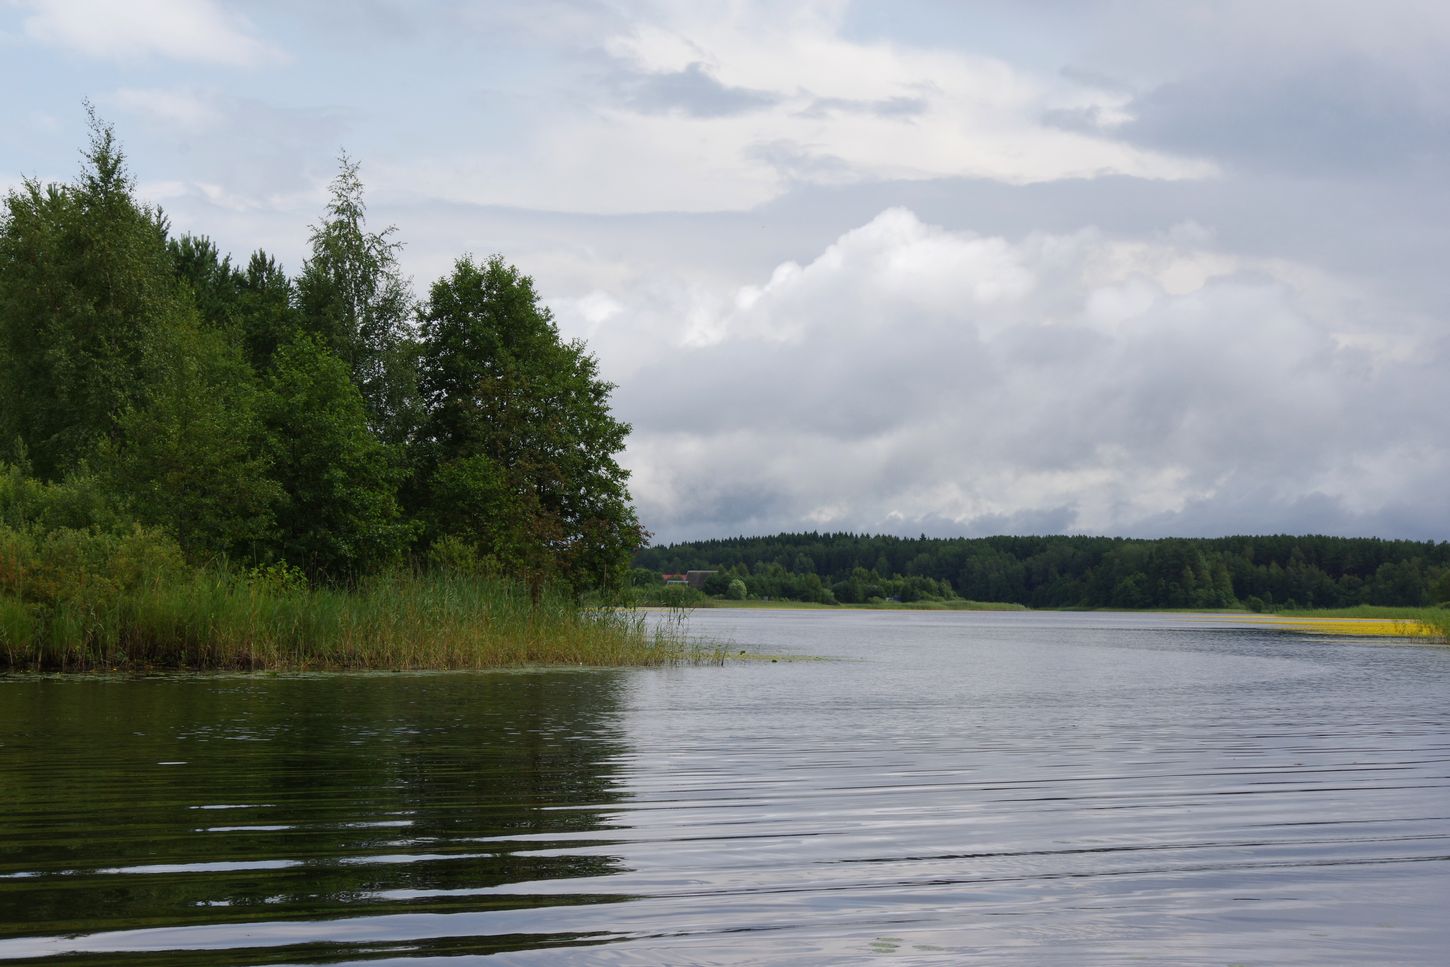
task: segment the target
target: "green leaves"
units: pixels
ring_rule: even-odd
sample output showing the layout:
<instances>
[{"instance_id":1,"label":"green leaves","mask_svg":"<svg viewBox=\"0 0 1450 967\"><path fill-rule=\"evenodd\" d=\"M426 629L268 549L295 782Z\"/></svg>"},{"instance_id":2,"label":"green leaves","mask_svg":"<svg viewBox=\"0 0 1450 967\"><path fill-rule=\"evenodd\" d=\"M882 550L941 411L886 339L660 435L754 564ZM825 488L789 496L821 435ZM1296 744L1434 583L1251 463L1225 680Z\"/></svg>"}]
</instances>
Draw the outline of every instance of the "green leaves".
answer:
<instances>
[{"instance_id":1,"label":"green leaves","mask_svg":"<svg viewBox=\"0 0 1450 967\"><path fill-rule=\"evenodd\" d=\"M134 203L123 157L109 127L93 119L93 138L79 182L46 186L30 180L6 197L0 224L0 440L21 439L39 476L56 480L83 463L100 441L116 436L118 415L141 400L143 361L161 331L174 324L189 304L171 269L160 214Z\"/></svg>"},{"instance_id":2,"label":"green leaves","mask_svg":"<svg viewBox=\"0 0 1450 967\"><path fill-rule=\"evenodd\" d=\"M194 563L220 557L253 565L301 568L312 581L351 581L401 563L426 530L429 561L466 561L469 569L526 578L535 591L557 581L577 590L615 584L642 537L616 457L629 430L608 412L610 389L582 344L564 342L529 279L497 257L479 265L466 258L434 286L422 319L427 342L418 337L415 302L398 267L393 228L369 232L357 164L344 156L324 216L311 233L311 253L295 285L273 259L258 250L242 268L203 235L169 239L164 217L134 200L132 181L110 127L94 119L85 168L72 185L23 184L0 209L0 453L26 465L0 477L0 523L101 532L140 523L165 531ZM407 483L410 514L404 515L399 494Z\"/></svg>"},{"instance_id":3,"label":"green leaves","mask_svg":"<svg viewBox=\"0 0 1450 967\"><path fill-rule=\"evenodd\" d=\"M316 577L351 577L377 571L400 560L416 529L402 519L396 492L406 472L396 451L376 439L367 429L364 402L344 363L313 337L303 336L280 349L261 400L273 476L285 494L278 512L281 556Z\"/></svg>"},{"instance_id":4,"label":"green leaves","mask_svg":"<svg viewBox=\"0 0 1450 967\"><path fill-rule=\"evenodd\" d=\"M422 496L433 536L453 535L471 541L480 554L521 570L535 587L559 579L579 591L622 584L628 557L645 537L629 503L626 471L615 461L629 430L608 412L610 385L599 378L595 361L578 342L563 342L547 308L541 305L531 280L496 256L482 264L460 258L450 276L435 283L422 312L423 334L420 386L428 414L420 440Z\"/></svg>"},{"instance_id":5,"label":"green leaves","mask_svg":"<svg viewBox=\"0 0 1450 967\"><path fill-rule=\"evenodd\" d=\"M240 355L217 334L193 325L167 329L148 352L144 370L146 390L140 403L127 408L119 417L120 442L103 448L102 464L116 493L126 494L139 521L166 527L194 560L217 554L240 558L256 556L276 535L275 508L282 496L281 487L269 476L270 464L258 412L258 390Z\"/></svg>"},{"instance_id":6,"label":"green leaves","mask_svg":"<svg viewBox=\"0 0 1450 967\"><path fill-rule=\"evenodd\" d=\"M375 234L366 231L359 165L343 154L323 222L311 229L311 254L297 282L297 302L306 328L317 336L346 363L364 399L370 427L385 443L400 444L408 440L418 421L414 339L411 322L415 304L396 261L401 244L392 240L393 226Z\"/></svg>"}]
</instances>

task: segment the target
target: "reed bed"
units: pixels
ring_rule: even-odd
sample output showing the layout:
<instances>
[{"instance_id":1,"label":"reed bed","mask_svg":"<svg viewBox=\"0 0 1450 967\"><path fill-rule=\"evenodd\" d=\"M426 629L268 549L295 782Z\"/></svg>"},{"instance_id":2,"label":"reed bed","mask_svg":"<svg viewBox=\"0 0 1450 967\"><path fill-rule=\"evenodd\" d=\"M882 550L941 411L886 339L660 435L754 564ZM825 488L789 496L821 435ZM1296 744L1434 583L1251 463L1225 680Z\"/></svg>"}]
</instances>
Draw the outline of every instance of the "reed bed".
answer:
<instances>
[{"instance_id":1,"label":"reed bed","mask_svg":"<svg viewBox=\"0 0 1450 967\"><path fill-rule=\"evenodd\" d=\"M1450 608L1361 606L1353 608L1310 610L1284 612L1258 620L1313 633L1355 636L1425 638L1450 643Z\"/></svg>"},{"instance_id":2,"label":"reed bed","mask_svg":"<svg viewBox=\"0 0 1450 967\"><path fill-rule=\"evenodd\" d=\"M635 612L580 608L570 597L546 594L536 604L523 586L503 580L451 573L400 573L380 577L348 590L287 586L227 572L193 571L180 578L95 594L73 594L42 604L0 594L0 668L46 670L225 669L276 670L431 669L484 669L529 666L649 666L724 662L723 650L690 642L671 621L651 623Z\"/></svg>"}]
</instances>

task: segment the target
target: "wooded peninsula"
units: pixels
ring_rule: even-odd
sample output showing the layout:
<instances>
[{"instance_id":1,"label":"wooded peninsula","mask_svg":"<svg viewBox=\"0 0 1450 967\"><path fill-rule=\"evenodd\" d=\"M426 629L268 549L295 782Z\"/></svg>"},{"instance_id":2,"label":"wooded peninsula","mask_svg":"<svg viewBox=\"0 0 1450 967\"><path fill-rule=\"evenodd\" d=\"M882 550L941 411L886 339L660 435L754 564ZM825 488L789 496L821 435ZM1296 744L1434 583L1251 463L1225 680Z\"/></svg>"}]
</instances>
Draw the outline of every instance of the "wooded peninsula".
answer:
<instances>
[{"instance_id":1,"label":"wooded peninsula","mask_svg":"<svg viewBox=\"0 0 1450 967\"><path fill-rule=\"evenodd\" d=\"M685 647L603 606L625 585L630 555L645 541L617 458L630 428L609 411L611 388L582 342L564 340L529 278L497 255L479 262L466 254L418 300L400 271L394 229L368 230L358 165L344 155L300 273L292 277L261 249L236 264L206 237L174 232L164 212L139 200L113 130L93 116L79 177L64 185L28 180L5 197L0 215L0 668L271 667L472 667L532 663L645 664L683 659Z\"/></svg>"}]
</instances>

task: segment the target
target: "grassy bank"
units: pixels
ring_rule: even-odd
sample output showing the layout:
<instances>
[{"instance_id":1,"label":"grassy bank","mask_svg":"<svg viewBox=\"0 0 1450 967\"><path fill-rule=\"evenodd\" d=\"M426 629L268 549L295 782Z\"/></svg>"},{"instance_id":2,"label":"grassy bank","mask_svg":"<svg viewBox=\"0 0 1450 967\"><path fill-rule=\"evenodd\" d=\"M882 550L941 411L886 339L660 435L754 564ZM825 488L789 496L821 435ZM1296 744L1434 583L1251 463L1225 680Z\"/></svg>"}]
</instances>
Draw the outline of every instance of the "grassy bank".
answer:
<instances>
[{"instance_id":1,"label":"grassy bank","mask_svg":"<svg viewBox=\"0 0 1450 967\"><path fill-rule=\"evenodd\" d=\"M1450 642L1450 609L1442 608L1367 606L1338 609L1303 609L1262 616L1265 622L1315 633L1361 636L1427 638Z\"/></svg>"},{"instance_id":2,"label":"grassy bank","mask_svg":"<svg viewBox=\"0 0 1450 967\"><path fill-rule=\"evenodd\" d=\"M496 580L448 574L402 574L376 578L352 591L277 586L274 582L221 573L193 572L183 579L41 604L0 595L0 668L20 670L248 669L253 670L394 669L480 669L540 665L639 666L722 661L722 651L689 643L667 626L650 629L641 615L602 610L582 611L571 600L547 597L535 608L524 588Z\"/></svg>"}]
</instances>

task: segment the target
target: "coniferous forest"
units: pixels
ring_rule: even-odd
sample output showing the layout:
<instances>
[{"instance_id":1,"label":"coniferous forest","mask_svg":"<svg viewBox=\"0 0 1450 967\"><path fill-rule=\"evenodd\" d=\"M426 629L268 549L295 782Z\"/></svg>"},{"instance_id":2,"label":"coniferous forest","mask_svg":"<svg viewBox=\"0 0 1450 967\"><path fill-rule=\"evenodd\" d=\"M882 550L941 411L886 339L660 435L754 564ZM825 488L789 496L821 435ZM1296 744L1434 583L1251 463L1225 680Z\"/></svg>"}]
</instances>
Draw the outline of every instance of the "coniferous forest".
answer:
<instances>
[{"instance_id":1,"label":"coniferous forest","mask_svg":"<svg viewBox=\"0 0 1450 967\"><path fill-rule=\"evenodd\" d=\"M527 613L575 614L580 595L606 596L618 586L643 538L617 458L629 429L610 414L610 390L583 343L564 341L529 277L500 258L462 257L418 299L399 270L395 231L369 229L358 165L344 155L299 272L293 276L261 249L235 261L204 236L188 234L138 197L114 130L94 116L79 177L61 185L29 180L5 197L0 217L0 665L72 666L153 661L186 664L289 662L287 649L322 648L307 633L341 651L317 662L349 664L399 631L356 614L356 601L372 600L378 613L409 584L417 639L509 610L498 600L522 597ZM336 615L328 628L303 629L328 600Z\"/></svg>"},{"instance_id":2,"label":"coniferous forest","mask_svg":"<svg viewBox=\"0 0 1450 967\"><path fill-rule=\"evenodd\" d=\"M752 596L826 603L856 604L884 598L904 602L963 599L1047 608L1331 609L1367 605L1426 607L1450 601L1450 543L1314 536L1268 536L1143 540L1082 536L1001 537L941 539L846 534L803 533L692 542L643 550L635 557L637 584L646 585L659 582L659 573L714 569L703 590L725 594L731 580L740 580Z\"/></svg>"}]
</instances>

